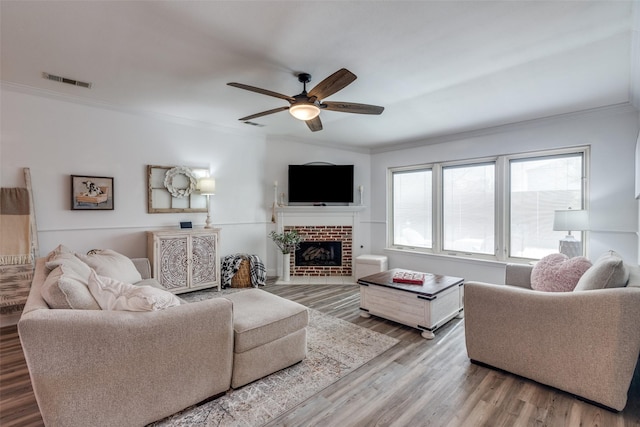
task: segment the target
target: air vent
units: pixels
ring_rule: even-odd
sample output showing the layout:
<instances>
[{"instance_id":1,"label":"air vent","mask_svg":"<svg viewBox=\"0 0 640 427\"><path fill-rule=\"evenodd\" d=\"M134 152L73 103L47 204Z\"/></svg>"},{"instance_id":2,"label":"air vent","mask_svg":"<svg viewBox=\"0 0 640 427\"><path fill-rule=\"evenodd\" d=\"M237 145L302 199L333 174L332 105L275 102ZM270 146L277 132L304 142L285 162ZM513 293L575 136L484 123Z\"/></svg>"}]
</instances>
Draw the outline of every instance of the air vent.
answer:
<instances>
[{"instance_id":1,"label":"air vent","mask_svg":"<svg viewBox=\"0 0 640 427\"><path fill-rule=\"evenodd\" d=\"M265 125L249 121L245 121L242 123L249 125L257 127L265 127Z\"/></svg>"},{"instance_id":2,"label":"air vent","mask_svg":"<svg viewBox=\"0 0 640 427\"><path fill-rule=\"evenodd\" d=\"M43 78L54 81L58 82L72 85L87 88L91 88L92 84L87 82L78 81L74 79L58 76L43 72L42 74Z\"/></svg>"}]
</instances>

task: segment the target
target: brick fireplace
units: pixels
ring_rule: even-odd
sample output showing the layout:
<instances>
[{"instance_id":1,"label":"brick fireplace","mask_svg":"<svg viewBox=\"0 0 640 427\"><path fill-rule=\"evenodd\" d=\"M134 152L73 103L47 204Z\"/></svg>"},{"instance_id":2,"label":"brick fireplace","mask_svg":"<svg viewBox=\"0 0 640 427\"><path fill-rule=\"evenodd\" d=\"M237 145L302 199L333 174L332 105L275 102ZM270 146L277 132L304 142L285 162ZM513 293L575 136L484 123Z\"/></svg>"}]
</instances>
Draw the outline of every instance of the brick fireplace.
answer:
<instances>
[{"instance_id":1,"label":"brick fireplace","mask_svg":"<svg viewBox=\"0 0 640 427\"><path fill-rule=\"evenodd\" d=\"M304 244L300 253L292 254L290 264L290 273L292 277L317 276L353 276L354 248L358 241L358 234L360 225L359 214L365 207L359 206L282 206L277 209L277 232L296 230L302 237ZM280 266L283 258L278 254Z\"/></svg>"},{"instance_id":2,"label":"brick fireplace","mask_svg":"<svg viewBox=\"0 0 640 427\"><path fill-rule=\"evenodd\" d=\"M296 230L304 241L301 247L291 258L290 272L292 276L352 276L352 265L353 227L340 225L318 226L309 225L307 226L284 226L285 231Z\"/></svg>"}]
</instances>

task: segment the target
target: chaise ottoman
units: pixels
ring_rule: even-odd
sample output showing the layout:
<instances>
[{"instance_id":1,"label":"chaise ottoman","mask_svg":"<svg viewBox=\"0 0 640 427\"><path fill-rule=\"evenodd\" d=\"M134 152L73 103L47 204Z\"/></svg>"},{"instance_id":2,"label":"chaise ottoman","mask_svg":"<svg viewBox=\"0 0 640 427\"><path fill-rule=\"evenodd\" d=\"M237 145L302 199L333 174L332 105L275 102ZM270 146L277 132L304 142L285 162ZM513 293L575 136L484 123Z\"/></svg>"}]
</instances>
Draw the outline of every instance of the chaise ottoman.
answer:
<instances>
[{"instance_id":1,"label":"chaise ottoman","mask_svg":"<svg viewBox=\"0 0 640 427\"><path fill-rule=\"evenodd\" d=\"M308 323L308 311L305 306L258 289L253 289L230 294L224 297L233 302L234 352L232 380L231 387L237 388L303 360L306 356L307 351L306 334L306 327Z\"/></svg>"}]
</instances>

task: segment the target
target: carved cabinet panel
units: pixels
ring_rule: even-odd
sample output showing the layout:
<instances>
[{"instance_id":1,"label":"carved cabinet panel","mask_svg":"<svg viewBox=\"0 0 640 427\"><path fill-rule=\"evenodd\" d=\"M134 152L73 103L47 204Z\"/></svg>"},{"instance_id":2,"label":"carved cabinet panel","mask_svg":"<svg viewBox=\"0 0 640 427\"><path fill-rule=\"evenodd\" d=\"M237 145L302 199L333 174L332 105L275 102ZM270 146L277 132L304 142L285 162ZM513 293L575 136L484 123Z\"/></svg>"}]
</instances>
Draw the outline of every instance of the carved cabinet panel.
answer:
<instances>
[{"instance_id":1,"label":"carved cabinet panel","mask_svg":"<svg viewBox=\"0 0 640 427\"><path fill-rule=\"evenodd\" d=\"M148 239L148 252L154 276L164 288L174 293L187 292L216 286L220 291L220 263L218 247L219 241L219 229L202 229L195 230L151 231L147 233Z\"/></svg>"}]
</instances>

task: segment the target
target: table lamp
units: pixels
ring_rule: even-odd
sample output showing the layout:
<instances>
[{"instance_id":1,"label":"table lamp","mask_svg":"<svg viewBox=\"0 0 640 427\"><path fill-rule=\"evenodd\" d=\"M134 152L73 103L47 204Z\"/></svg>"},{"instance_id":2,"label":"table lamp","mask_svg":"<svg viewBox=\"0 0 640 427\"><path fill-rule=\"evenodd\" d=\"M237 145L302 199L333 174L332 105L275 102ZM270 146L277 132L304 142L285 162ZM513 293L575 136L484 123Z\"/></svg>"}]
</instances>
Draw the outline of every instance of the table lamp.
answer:
<instances>
[{"instance_id":1,"label":"table lamp","mask_svg":"<svg viewBox=\"0 0 640 427\"><path fill-rule=\"evenodd\" d=\"M204 228L209 229L207 228L212 228L211 222L210 211L210 196L215 194L215 180L212 178L201 178L198 182L198 187L200 191L200 194L206 196L206 202L207 214L206 223Z\"/></svg>"},{"instance_id":2,"label":"table lamp","mask_svg":"<svg viewBox=\"0 0 640 427\"><path fill-rule=\"evenodd\" d=\"M559 252L564 254L570 258L583 255L582 248L582 242L575 239L575 238L571 233L574 231L582 231L588 229L588 221L589 223L588 211L584 210L573 210L569 208L568 210L555 210L554 217L553 231L568 231L568 234L564 238L559 241Z\"/></svg>"}]
</instances>

